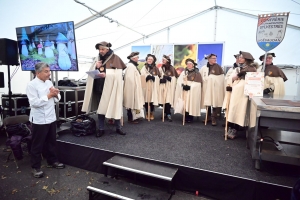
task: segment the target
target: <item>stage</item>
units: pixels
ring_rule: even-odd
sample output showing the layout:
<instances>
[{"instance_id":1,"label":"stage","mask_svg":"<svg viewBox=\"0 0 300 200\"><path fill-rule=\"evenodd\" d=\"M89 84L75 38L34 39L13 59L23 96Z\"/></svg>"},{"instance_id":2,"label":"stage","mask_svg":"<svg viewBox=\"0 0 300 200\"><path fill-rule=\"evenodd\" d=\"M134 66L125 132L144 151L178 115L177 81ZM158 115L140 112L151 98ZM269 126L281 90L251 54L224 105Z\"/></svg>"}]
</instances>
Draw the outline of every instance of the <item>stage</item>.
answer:
<instances>
[{"instance_id":1,"label":"stage","mask_svg":"<svg viewBox=\"0 0 300 200\"><path fill-rule=\"evenodd\" d=\"M205 126L201 121L205 115L199 118L195 118L193 123L182 125L182 115L173 115L173 122L161 122L161 109L156 109L154 120L149 122L144 120L137 124L131 124L127 122L127 118L125 116L123 130L127 132L127 136L122 136L115 133L113 125L106 124L105 135L97 139L94 135L77 137L72 135L70 131L62 129L68 128L68 123L62 124L58 131L59 136L58 141L58 145L59 159L66 164L96 172L104 173L104 166L101 164L115 155L124 155L130 157L136 157L170 166L175 166L179 169L176 176L175 185L176 189L195 193L196 189L203 195L217 199L289 199L290 190L299 177L299 167L295 166L266 162L262 162L262 171L257 171L254 166L254 162L251 157L249 149L246 148L246 140L245 132L240 132L240 137L234 140L224 140L224 127L221 126L223 121L219 119L217 127L213 127L210 123Z\"/></svg>"}]
</instances>

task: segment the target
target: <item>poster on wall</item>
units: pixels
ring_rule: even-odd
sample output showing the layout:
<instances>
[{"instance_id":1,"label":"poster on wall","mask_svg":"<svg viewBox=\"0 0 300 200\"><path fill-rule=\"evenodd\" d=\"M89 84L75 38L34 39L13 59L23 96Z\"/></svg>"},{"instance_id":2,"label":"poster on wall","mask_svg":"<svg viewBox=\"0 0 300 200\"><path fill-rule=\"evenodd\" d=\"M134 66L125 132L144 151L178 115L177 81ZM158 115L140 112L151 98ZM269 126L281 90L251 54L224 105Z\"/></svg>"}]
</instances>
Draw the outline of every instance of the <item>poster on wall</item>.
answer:
<instances>
[{"instance_id":1,"label":"poster on wall","mask_svg":"<svg viewBox=\"0 0 300 200\"><path fill-rule=\"evenodd\" d=\"M204 58L208 55L212 53L213 54L217 55L217 65L218 63L221 67L222 66L223 54L223 43L207 43L203 44L198 44L198 59L197 61L199 70L202 66L208 65L207 64L208 61Z\"/></svg>"},{"instance_id":2,"label":"poster on wall","mask_svg":"<svg viewBox=\"0 0 300 200\"><path fill-rule=\"evenodd\" d=\"M179 74L183 71L186 66L185 61L185 60L189 58L195 60L196 62L197 49L197 45L195 44L188 44L182 45L183 44L179 45L174 45L174 66L176 70L178 73Z\"/></svg>"},{"instance_id":3,"label":"poster on wall","mask_svg":"<svg viewBox=\"0 0 300 200\"><path fill-rule=\"evenodd\" d=\"M149 55L151 52L151 45L142 45L140 46L132 46L131 49L132 52L137 52L141 53L139 55L139 61L138 59L139 64L138 68L140 69L144 66L145 62L145 59L148 53Z\"/></svg>"},{"instance_id":4,"label":"poster on wall","mask_svg":"<svg viewBox=\"0 0 300 200\"><path fill-rule=\"evenodd\" d=\"M167 45L152 45L152 54L156 56L157 60L156 63L157 67L161 67L162 65L162 61L163 55L166 55L170 57L171 61L171 65L174 65L174 45L170 44L165 44Z\"/></svg>"}]
</instances>

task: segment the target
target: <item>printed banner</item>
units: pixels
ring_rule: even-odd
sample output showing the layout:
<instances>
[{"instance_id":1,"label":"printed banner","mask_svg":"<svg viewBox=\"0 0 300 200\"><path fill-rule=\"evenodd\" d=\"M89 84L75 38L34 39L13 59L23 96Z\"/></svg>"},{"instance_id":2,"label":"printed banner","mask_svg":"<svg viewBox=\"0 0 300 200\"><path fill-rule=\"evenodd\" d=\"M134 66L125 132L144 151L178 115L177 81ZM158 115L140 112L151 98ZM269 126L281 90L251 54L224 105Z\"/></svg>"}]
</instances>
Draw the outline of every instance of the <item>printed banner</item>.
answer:
<instances>
[{"instance_id":1,"label":"printed banner","mask_svg":"<svg viewBox=\"0 0 300 200\"><path fill-rule=\"evenodd\" d=\"M256 38L258 46L263 50L267 52L277 47L283 40L285 35L287 23L289 15L289 13L275 13L271 14L263 14L258 16L258 21Z\"/></svg>"}]
</instances>

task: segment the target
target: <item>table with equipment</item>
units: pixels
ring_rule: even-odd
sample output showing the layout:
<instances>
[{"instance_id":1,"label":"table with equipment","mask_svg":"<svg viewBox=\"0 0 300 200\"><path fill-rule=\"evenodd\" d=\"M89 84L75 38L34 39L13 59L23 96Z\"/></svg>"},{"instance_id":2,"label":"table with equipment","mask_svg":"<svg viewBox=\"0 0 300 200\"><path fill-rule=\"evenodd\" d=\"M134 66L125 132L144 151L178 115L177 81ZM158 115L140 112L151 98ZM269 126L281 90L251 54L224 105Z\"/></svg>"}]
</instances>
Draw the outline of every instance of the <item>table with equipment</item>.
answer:
<instances>
[{"instance_id":1,"label":"table with equipment","mask_svg":"<svg viewBox=\"0 0 300 200\"><path fill-rule=\"evenodd\" d=\"M271 96L267 98L259 97L253 97L251 101L250 110L250 117L247 140L247 145L250 149L252 158L255 160L255 169L261 169L261 160L300 166L300 96L294 96L272 97Z\"/></svg>"}]
</instances>

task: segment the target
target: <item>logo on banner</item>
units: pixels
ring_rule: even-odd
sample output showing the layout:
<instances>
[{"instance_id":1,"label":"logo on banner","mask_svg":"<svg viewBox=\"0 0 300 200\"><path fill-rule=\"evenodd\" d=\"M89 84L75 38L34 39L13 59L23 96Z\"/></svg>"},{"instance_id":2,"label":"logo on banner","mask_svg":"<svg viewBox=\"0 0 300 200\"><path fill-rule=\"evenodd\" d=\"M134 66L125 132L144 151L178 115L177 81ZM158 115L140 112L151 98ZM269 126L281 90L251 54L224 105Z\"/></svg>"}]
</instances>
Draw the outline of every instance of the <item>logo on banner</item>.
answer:
<instances>
[{"instance_id":1,"label":"logo on banner","mask_svg":"<svg viewBox=\"0 0 300 200\"><path fill-rule=\"evenodd\" d=\"M289 13L274 13L272 14L263 14L258 16L258 21L256 38L258 46L263 50L267 52L273 49L279 45L283 40L285 35L287 23L289 15Z\"/></svg>"}]
</instances>

